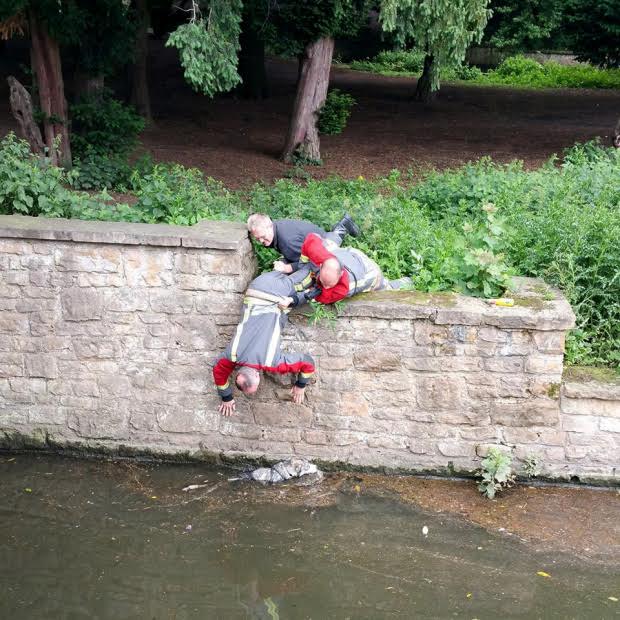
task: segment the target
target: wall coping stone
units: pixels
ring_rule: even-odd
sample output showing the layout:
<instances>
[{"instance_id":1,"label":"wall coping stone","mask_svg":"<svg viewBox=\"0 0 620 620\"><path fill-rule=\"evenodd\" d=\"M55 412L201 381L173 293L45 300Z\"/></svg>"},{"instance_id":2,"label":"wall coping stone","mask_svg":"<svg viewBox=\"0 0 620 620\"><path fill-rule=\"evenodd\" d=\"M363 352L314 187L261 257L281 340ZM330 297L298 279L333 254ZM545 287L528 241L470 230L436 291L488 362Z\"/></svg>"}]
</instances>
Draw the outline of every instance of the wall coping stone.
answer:
<instances>
[{"instance_id":1,"label":"wall coping stone","mask_svg":"<svg viewBox=\"0 0 620 620\"><path fill-rule=\"evenodd\" d=\"M179 247L227 250L237 250L249 238L245 224L236 222L204 220L192 227L158 224L78 220L70 219L34 217L18 215L1 215L0 220L0 238L13 238L112 244Z\"/></svg>"},{"instance_id":2,"label":"wall coping stone","mask_svg":"<svg viewBox=\"0 0 620 620\"><path fill-rule=\"evenodd\" d=\"M339 315L345 317L355 317L393 319L426 319L438 325L450 325L491 326L506 329L534 329L544 331L558 331L572 328L575 324L575 316L568 302L559 290L551 288L543 280L531 278L517 277L512 279L510 296L515 299L515 304L512 308L489 305L484 300L453 293L424 293L416 291L381 291L362 294L347 300Z\"/></svg>"}]
</instances>

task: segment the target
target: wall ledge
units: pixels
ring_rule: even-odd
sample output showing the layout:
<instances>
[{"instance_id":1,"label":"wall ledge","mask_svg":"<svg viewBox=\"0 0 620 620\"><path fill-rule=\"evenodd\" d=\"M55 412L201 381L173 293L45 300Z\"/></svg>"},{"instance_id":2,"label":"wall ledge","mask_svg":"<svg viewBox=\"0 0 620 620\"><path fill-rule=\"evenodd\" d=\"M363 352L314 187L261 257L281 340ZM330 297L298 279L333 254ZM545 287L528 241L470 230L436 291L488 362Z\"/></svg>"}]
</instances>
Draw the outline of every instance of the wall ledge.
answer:
<instances>
[{"instance_id":1,"label":"wall ledge","mask_svg":"<svg viewBox=\"0 0 620 620\"><path fill-rule=\"evenodd\" d=\"M14 238L110 244L197 248L227 250L238 250L248 238L246 226L238 222L204 220L191 227L157 224L79 220L75 219L46 218L17 215L1 215L0 220L0 238Z\"/></svg>"},{"instance_id":2,"label":"wall ledge","mask_svg":"<svg viewBox=\"0 0 620 620\"><path fill-rule=\"evenodd\" d=\"M575 324L575 316L569 304L560 291L552 288L539 279L519 277L513 279L510 296L515 298L515 304L512 308L488 305L484 300L453 293L426 293L415 291L381 291L362 294L347 301L339 316L348 317L391 319L426 319L438 325L490 326L507 329L535 329L543 331L555 331L571 329Z\"/></svg>"}]
</instances>

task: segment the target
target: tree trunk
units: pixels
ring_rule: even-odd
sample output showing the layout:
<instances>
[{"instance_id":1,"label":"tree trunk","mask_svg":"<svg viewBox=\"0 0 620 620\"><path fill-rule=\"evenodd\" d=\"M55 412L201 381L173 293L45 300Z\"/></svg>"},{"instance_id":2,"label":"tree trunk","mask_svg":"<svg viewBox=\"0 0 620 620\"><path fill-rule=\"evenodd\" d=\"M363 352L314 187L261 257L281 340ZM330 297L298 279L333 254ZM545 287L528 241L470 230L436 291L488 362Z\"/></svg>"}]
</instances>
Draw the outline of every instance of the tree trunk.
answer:
<instances>
[{"instance_id":1,"label":"tree trunk","mask_svg":"<svg viewBox=\"0 0 620 620\"><path fill-rule=\"evenodd\" d=\"M134 0L134 4L138 17L138 27L136 35L135 50L135 59L131 71L131 90L130 101L136 108L139 114L150 122L152 119L147 70L148 64L148 39L149 13L147 4L147 0Z\"/></svg>"},{"instance_id":2,"label":"tree trunk","mask_svg":"<svg viewBox=\"0 0 620 620\"><path fill-rule=\"evenodd\" d=\"M243 23L240 39L241 49L239 55L239 61L238 70L242 80L241 89L241 93L244 98L255 99L261 99L269 96L269 92L265 67L265 45L263 41L256 30L252 28L249 20Z\"/></svg>"},{"instance_id":3,"label":"tree trunk","mask_svg":"<svg viewBox=\"0 0 620 620\"><path fill-rule=\"evenodd\" d=\"M45 26L37 17L34 10L29 10L31 45L31 61L38 89L41 109L43 114L44 140L52 164L71 168L71 156L67 110L59 49L57 41L51 37Z\"/></svg>"},{"instance_id":4,"label":"tree trunk","mask_svg":"<svg viewBox=\"0 0 620 620\"><path fill-rule=\"evenodd\" d=\"M45 147L38 124L34 120L33 114L32 101L30 95L23 85L14 76L9 76L7 79L10 89L10 104L12 112L19 125L22 136L29 142L32 152L40 156L44 155Z\"/></svg>"},{"instance_id":5,"label":"tree trunk","mask_svg":"<svg viewBox=\"0 0 620 620\"><path fill-rule=\"evenodd\" d=\"M433 55L427 54L424 60L424 65L423 72L418 81L415 95L415 99L425 103L429 103L435 99L435 93L432 89L432 85L436 68Z\"/></svg>"},{"instance_id":6,"label":"tree trunk","mask_svg":"<svg viewBox=\"0 0 620 620\"><path fill-rule=\"evenodd\" d=\"M612 145L616 148L620 148L620 119L619 119L615 127L614 132L612 138Z\"/></svg>"},{"instance_id":7,"label":"tree trunk","mask_svg":"<svg viewBox=\"0 0 620 620\"><path fill-rule=\"evenodd\" d=\"M313 161L320 161L320 145L317 125L318 113L325 101L327 93L332 58L334 47L334 40L330 36L318 40L306 46L295 100L287 137L282 155L284 161L291 163L295 151L303 158Z\"/></svg>"}]
</instances>

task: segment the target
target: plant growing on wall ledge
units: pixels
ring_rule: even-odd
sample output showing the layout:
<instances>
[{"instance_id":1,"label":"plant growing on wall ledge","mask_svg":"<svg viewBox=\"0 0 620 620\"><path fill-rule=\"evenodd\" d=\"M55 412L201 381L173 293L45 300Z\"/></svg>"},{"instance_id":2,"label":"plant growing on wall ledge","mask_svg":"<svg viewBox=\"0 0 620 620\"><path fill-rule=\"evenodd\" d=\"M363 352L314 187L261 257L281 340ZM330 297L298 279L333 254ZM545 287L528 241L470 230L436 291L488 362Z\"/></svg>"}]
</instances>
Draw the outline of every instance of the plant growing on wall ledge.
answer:
<instances>
[{"instance_id":1,"label":"plant growing on wall ledge","mask_svg":"<svg viewBox=\"0 0 620 620\"><path fill-rule=\"evenodd\" d=\"M482 460L479 475L482 479L478 484L479 491L489 499L493 499L497 493L506 488L513 486L515 477L512 471L512 460L510 456L496 447L491 447L488 451L487 456Z\"/></svg>"}]
</instances>

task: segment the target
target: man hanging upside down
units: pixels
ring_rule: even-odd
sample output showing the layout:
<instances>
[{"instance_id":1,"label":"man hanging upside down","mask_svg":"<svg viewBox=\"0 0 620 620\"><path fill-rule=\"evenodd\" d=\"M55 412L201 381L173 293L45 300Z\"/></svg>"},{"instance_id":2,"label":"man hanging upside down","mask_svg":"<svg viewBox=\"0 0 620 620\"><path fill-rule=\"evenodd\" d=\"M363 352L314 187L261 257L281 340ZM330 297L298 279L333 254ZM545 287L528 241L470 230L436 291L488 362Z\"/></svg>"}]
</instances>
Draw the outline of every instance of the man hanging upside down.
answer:
<instances>
[{"instance_id":1,"label":"man hanging upside down","mask_svg":"<svg viewBox=\"0 0 620 620\"><path fill-rule=\"evenodd\" d=\"M214 381L222 401L218 411L228 417L236 410L230 378L235 368L240 367L235 380L236 386L245 394L250 395L257 391L260 381L260 370L280 374L297 373L297 379L291 390L292 399L297 405L303 402L306 385L315 372L314 360L310 355L301 353L289 353L281 351L281 331L287 321L286 299L299 299L300 293L295 290L295 278L279 272L269 272L260 275L250 283L243 302L241 321L237 327L233 339L224 352L216 359L213 369ZM298 276L303 278L304 272L300 271Z\"/></svg>"}]
</instances>

